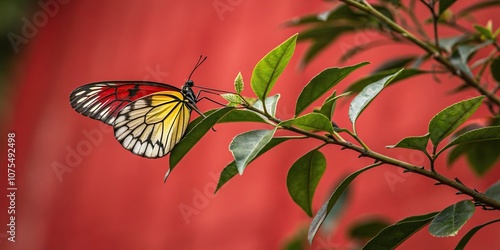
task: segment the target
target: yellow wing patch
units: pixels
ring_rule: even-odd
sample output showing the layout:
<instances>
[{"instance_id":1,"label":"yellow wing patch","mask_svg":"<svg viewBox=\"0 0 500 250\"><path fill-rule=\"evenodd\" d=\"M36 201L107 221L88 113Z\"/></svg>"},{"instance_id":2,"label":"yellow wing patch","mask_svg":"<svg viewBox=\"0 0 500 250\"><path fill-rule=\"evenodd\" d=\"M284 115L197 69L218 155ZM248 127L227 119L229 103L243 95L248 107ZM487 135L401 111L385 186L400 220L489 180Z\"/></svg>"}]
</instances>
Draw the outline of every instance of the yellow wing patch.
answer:
<instances>
[{"instance_id":1,"label":"yellow wing patch","mask_svg":"<svg viewBox=\"0 0 500 250\"><path fill-rule=\"evenodd\" d=\"M187 105L187 101L182 93L173 91L162 91L142 98L131 103L122 109L119 113L114 124L115 137L122 145L126 149L137 155L149 158L158 158L167 155L172 149L181 139L188 125L190 117L190 110Z\"/></svg>"}]
</instances>

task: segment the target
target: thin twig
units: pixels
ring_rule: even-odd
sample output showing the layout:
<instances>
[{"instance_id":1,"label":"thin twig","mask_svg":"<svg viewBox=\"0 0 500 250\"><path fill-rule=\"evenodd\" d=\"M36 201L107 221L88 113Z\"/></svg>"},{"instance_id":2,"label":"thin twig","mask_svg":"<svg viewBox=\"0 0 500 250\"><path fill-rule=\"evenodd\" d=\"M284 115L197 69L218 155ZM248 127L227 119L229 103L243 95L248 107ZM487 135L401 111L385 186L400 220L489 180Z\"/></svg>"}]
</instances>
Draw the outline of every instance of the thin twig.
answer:
<instances>
[{"instance_id":1,"label":"thin twig","mask_svg":"<svg viewBox=\"0 0 500 250\"><path fill-rule=\"evenodd\" d=\"M425 0L420 0L429 10L431 12L433 23L434 38L435 46L439 54L440 53L441 55L441 51L439 43L438 32L438 19L439 17L437 13L436 15L435 8L435 2L434 0L430 0L430 2L426 2Z\"/></svg>"},{"instance_id":2,"label":"thin twig","mask_svg":"<svg viewBox=\"0 0 500 250\"><path fill-rule=\"evenodd\" d=\"M429 36L427 34L423 28L420 21L418 19L415 14L415 4L416 0L410 0L409 6L410 8L408 9L403 6L403 9L408 15L412 21L415 27L417 33L422 36L425 40L430 40Z\"/></svg>"}]
</instances>

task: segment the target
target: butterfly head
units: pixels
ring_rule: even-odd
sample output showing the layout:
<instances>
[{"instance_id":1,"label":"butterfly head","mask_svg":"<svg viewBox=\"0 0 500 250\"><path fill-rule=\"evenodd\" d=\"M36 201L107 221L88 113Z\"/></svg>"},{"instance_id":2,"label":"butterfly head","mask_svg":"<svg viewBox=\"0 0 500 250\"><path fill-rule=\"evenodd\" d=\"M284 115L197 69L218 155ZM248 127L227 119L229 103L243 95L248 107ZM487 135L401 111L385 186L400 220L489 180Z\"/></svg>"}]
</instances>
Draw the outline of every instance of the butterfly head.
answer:
<instances>
[{"instance_id":1,"label":"butterfly head","mask_svg":"<svg viewBox=\"0 0 500 250\"><path fill-rule=\"evenodd\" d=\"M181 90L184 95L191 103L195 104L197 101L197 97L191 87L195 86L194 85L194 82L191 80L187 80L189 81L186 81Z\"/></svg>"},{"instance_id":2,"label":"butterfly head","mask_svg":"<svg viewBox=\"0 0 500 250\"><path fill-rule=\"evenodd\" d=\"M193 81L189 79L189 80L186 81L184 85L184 87L189 87L190 88L194 86L194 82Z\"/></svg>"}]
</instances>

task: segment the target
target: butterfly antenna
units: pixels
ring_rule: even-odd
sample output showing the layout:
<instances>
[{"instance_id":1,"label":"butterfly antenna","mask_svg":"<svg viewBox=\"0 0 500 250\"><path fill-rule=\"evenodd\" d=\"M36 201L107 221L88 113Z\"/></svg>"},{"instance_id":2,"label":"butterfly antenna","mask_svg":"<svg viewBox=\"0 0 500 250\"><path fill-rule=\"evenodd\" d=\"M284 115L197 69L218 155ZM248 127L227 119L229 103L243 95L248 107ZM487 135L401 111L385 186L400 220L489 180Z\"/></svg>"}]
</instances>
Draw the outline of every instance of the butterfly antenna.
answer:
<instances>
[{"instance_id":1,"label":"butterfly antenna","mask_svg":"<svg viewBox=\"0 0 500 250\"><path fill-rule=\"evenodd\" d=\"M190 74L188 78L188 80L191 80L191 77L195 71L207 58L207 56L203 57L203 55L200 55L199 59L194 68Z\"/></svg>"}]
</instances>

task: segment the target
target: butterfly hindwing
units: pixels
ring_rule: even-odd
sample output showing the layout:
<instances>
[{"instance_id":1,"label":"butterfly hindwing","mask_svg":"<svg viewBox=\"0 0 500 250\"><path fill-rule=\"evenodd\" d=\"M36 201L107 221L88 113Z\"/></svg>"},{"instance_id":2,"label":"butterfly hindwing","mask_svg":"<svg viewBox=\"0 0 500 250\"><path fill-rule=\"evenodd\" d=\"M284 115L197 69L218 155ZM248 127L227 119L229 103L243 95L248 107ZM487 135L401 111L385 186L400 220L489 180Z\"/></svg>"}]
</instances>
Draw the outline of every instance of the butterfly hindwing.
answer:
<instances>
[{"instance_id":1,"label":"butterfly hindwing","mask_svg":"<svg viewBox=\"0 0 500 250\"><path fill-rule=\"evenodd\" d=\"M142 97L158 92L168 90L179 92L181 90L176 87L169 85L160 83L144 81L113 81L109 82L98 82L85 85L74 90L70 95L70 101L71 105L77 112L94 119L99 120L112 126L119 112L130 103Z\"/></svg>"},{"instance_id":2,"label":"butterfly hindwing","mask_svg":"<svg viewBox=\"0 0 500 250\"><path fill-rule=\"evenodd\" d=\"M181 139L186 129L189 122L191 110L188 105L188 101L182 93L177 91L162 91L141 98L129 104L123 108L119 112L113 125L116 139L121 143L123 147L137 155L149 158L157 158L162 157L169 153L172 149Z\"/></svg>"}]
</instances>

